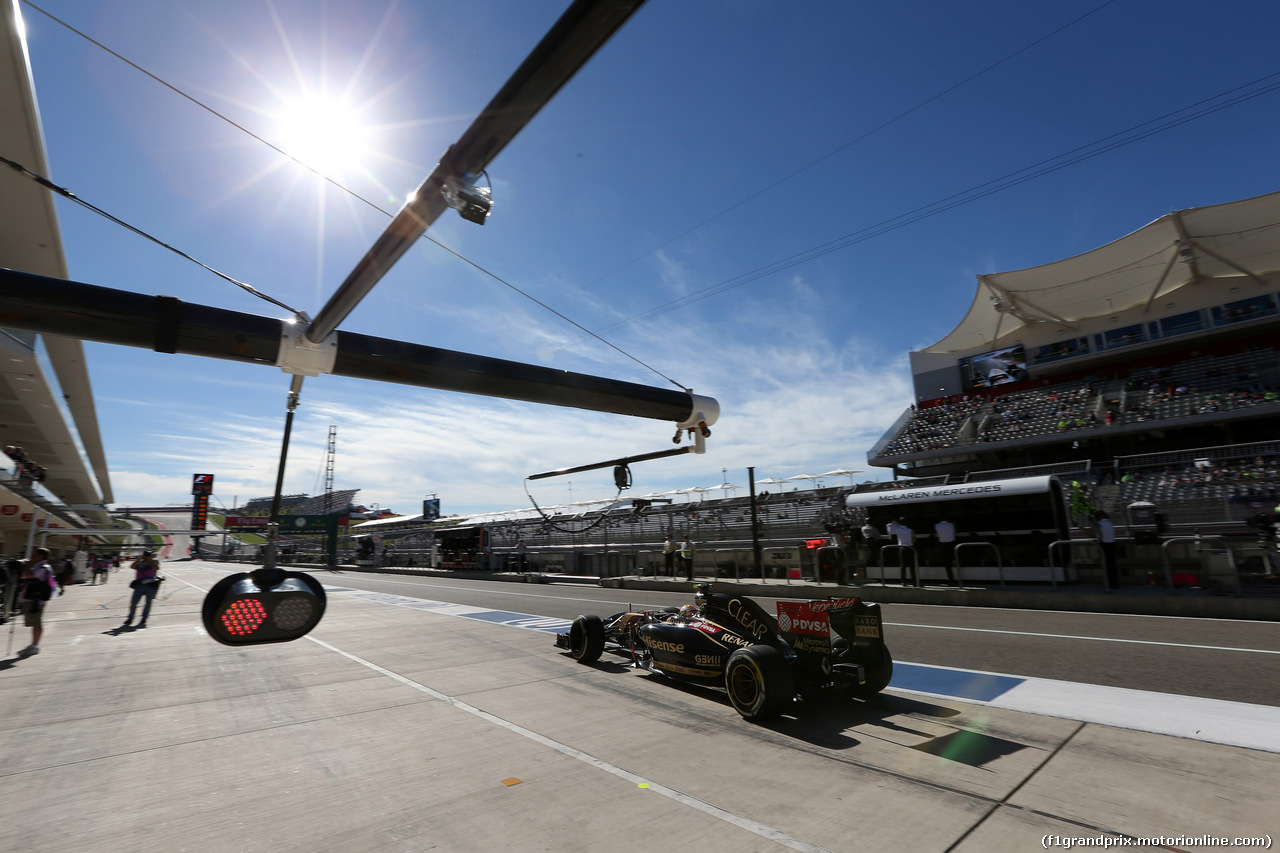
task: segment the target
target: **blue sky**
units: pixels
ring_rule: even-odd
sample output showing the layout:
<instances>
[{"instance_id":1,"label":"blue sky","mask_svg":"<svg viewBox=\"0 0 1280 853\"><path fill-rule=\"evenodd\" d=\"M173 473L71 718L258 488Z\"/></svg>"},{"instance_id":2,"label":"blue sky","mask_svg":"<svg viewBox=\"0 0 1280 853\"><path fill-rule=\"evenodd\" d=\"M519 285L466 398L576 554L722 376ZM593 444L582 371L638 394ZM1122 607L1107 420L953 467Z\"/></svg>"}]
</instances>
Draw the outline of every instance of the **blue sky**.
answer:
<instances>
[{"instance_id":1,"label":"blue sky","mask_svg":"<svg viewBox=\"0 0 1280 853\"><path fill-rule=\"evenodd\" d=\"M975 275L1044 264L1105 244L1171 211L1275 191L1280 94L1260 96L881 234L876 226L1280 71L1273 44L1280 17L1272 3L1113 0L865 3L756 0L650 0L490 166L495 211L482 228L448 213L429 235L659 371L628 359L429 241L421 240L343 323L342 329L666 387L670 378L722 404L707 454L635 465L633 494L746 481L747 465L761 478L866 466L866 451L912 400L906 353L938 341L963 315L976 291ZM564 10L568 0L327 0L39 0L41 8L239 125L227 123L24 4L30 51L54 181L116 216L296 308L314 315L410 193ZM304 383L285 491L320 492L328 426L337 425L336 486L361 489L361 500L415 513L424 494L439 494L445 513L524 507L527 474L671 447L669 426L657 422L322 376ZM161 504L188 500L192 472L216 474L216 503L271 494L289 379L279 369L86 344L118 504ZM276 317L285 312L63 200L58 206L72 279ZM349 193L331 186L245 132L280 145L363 132L327 170ZM608 470L531 484L540 504L612 495ZM351 104L338 126L299 137L296 109L309 99ZM831 243L835 250L759 277L753 273Z\"/></svg>"}]
</instances>

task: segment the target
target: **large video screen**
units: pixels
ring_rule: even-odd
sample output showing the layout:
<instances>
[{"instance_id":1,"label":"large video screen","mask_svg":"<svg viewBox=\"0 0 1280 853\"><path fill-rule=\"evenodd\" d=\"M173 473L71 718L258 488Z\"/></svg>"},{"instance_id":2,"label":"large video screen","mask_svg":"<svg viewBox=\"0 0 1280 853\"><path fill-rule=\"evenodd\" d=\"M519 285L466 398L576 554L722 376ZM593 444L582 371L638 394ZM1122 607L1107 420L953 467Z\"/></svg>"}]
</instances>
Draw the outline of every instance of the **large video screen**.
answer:
<instances>
[{"instance_id":1,"label":"large video screen","mask_svg":"<svg viewBox=\"0 0 1280 853\"><path fill-rule=\"evenodd\" d=\"M985 388L1024 381L1030 377L1027 370L1025 347L1021 344L961 359L960 364L962 379L966 390Z\"/></svg>"}]
</instances>

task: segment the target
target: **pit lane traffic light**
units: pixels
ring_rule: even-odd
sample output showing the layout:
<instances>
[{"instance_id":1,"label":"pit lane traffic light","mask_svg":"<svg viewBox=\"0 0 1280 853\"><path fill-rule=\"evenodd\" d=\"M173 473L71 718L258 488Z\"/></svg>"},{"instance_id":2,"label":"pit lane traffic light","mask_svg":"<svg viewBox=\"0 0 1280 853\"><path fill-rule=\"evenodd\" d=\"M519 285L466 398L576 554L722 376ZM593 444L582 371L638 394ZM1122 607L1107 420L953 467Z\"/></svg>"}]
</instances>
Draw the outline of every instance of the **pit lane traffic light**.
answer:
<instances>
[{"instance_id":1,"label":"pit lane traffic light","mask_svg":"<svg viewBox=\"0 0 1280 853\"><path fill-rule=\"evenodd\" d=\"M234 646L286 642L302 637L320 622L326 606L326 595L320 582L305 573L263 568L250 573L238 573L224 578L214 585L205 598L202 609L203 624L211 637L221 643Z\"/></svg>"}]
</instances>

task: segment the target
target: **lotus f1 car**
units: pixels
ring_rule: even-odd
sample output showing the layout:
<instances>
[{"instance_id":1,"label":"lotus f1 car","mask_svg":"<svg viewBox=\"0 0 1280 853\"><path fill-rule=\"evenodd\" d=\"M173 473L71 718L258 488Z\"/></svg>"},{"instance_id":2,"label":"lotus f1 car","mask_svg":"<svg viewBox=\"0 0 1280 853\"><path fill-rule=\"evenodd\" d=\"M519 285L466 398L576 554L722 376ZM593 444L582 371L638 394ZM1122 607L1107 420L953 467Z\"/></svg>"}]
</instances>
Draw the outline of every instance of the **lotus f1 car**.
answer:
<instances>
[{"instance_id":1,"label":"lotus f1 car","mask_svg":"<svg viewBox=\"0 0 1280 853\"><path fill-rule=\"evenodd\" d=\"M883 640L880 607L853 597L777 603L777 619L752 600L740 595L713 592L704 584L696 588L696 605L645 611L626 611L604 618L593 615L577 616L566 634L557 634L556 644L581 663L593 663L606 651L627 656L635 667L685 681L725 688L734 707L743 718L754 721L774 718L788 709L797 695L808 701L825 696L869 698L885 688L892 677L893 662Z\"/></svg>"}]
</instances>

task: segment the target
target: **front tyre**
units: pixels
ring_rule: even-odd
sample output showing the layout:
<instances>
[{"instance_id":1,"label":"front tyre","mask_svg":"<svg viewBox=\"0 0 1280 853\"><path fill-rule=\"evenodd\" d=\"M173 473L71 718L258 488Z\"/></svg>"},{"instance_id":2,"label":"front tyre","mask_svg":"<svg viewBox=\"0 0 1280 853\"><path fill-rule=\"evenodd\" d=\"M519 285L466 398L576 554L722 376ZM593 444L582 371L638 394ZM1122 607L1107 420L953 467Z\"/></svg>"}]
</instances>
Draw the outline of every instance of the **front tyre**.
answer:
<instances>
[{"instance_id":1,"label":"front tyre","mask_svg":"<svg viewBox=\"0 0 1280 853\"><path fill-rule=\"evenodd\" d=\"M880 657L877 662L865 667L866 681L855 687L853 695L857 698L867 700L879 693L888 685L892 677L893 669L893 660L887 647L882 645Z\"/></svg>"},{"instance_id":2,"label":"front tyre","mask_svg":"<svg viewBox=\"0 0 1280 853\"><path fill-rule=\"evenodd\" d=\"M725 683L731 704L743 718L752 721L762 721L778 717L794 700L795 691L790 667L782 651L772 646L756 645L736 650L728 660L725 672Z\"/></svg>"},{"instance_id":3,"label":"front tyre","mask_svg":"<svg viewBox=\"0 0 1280 853\"><path fill-rule=\"evenodd\" d=\"M605 632L602 621L598 615L580 615L572 622L569 633L569 650L572 657L581 663L588 664L597 661L602 654L605 642Z\"/></svg>"}]
</instances>

